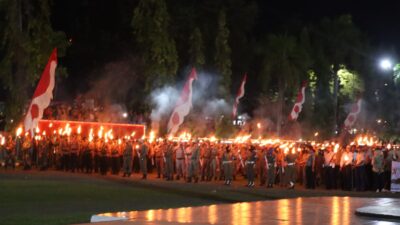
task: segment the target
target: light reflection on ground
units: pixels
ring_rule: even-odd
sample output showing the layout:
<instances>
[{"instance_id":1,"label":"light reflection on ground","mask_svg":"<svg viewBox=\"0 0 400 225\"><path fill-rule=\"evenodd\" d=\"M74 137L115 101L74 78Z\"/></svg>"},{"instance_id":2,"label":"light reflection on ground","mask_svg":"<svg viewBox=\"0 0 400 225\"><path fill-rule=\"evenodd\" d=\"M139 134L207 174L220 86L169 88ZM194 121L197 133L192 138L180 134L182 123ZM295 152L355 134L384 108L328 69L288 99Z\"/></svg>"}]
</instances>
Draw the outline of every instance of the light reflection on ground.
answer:
<instances>
[{"instance_id":1,"label":"light reflection on ground","mask_svg":"<svg viewBox=\"0 0 400 225\"><path fill-rule=\"evenodd\" d=\"M189 207L174 209L140 211L124 213L111 213L101 214L104 216L123 216L136 225L140 221L150 224L165 224L166 222L174 224L185 223L208 224L226 224L239 225L250 224L254 225L261 224L326 224L339 225L362 224L397 224L396 222L380 221L354 215L355 209L363 206L372 204L384 207L390 207L391 199L363 198L339 197L315 197L311 198L304 198L286 199L270 201L249 202L230 204L225 204L197 207ZM122 224L129 224L128 221Z\"/></svg>"}]
</instances>

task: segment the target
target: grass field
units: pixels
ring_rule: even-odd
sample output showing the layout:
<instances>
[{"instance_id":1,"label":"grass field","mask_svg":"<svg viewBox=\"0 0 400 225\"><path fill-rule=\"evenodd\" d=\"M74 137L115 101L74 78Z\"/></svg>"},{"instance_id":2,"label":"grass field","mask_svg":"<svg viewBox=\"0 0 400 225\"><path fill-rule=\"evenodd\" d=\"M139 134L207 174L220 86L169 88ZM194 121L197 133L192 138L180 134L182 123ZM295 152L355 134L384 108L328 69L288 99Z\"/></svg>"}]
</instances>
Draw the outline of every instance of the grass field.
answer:
<instances>
[{"instance_id":1,"label":"grass field","mask_svg":"<svg viewBox=\"0 0 400 225\"><path fill-rule=\"evenodd\" d=\"M177 194L170 190L154 189L143 187L139 187L109 180L93 178L89 176L64 174L60 173L47 172L44 174L17 173L7 174L0 174L0 224L4 225L9 224L65 224L89 222L91 214L113 211L134 210L141 210L153 208L165 208L198 205L212 204L219 202L208 199Z\"/></svg>"},{"instance_id":2,"label":"grass field","mask_svg":"<svg viewBox=\"0 0 400 225\"><path fill-rule=\"evenodd\" d=\"M122 211L131 211L151 209L169 208L249 201L302 197L335 196L400 198L400 193L352 192L319 188L315 190L307 190L297 186L295 190L289 190L285 188L279 188L267 189L263 187L248 188L244 187L245 182L242 178L229 187L222 185L221 181L207 183L189 184L179 181L169 182L157 179L151 176L149 180L141 181L139 174L128 179L115 176L90 175L52 171L43 172L35 171L8 171L0 170L0 225L61 224L68 224L89 222L91 215L100 213Z\"/></svg>"}]
</instances>

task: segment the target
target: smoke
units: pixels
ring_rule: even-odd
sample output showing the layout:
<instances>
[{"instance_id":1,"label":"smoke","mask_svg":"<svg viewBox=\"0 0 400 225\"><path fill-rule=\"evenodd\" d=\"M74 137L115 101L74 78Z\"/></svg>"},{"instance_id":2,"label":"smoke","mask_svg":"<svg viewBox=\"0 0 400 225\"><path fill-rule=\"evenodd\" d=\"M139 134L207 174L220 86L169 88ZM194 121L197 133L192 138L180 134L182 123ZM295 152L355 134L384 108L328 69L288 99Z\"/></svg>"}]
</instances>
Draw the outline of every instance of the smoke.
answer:
<instances>
[{"instance_id":1,"label":"smoke","mask_svg":"<svg viewBox=\"0 0 400 225\"><path fill-rule=\"evenodd\" d=\"M132 90L138 89L140 87L142 76L140 76L142 70L141 63L134 57L128 57L108 63L94 70L88 74L88 80L92 80L94 81L88 84L89 87L87 92L79 95L87 102L83 103L96 111L96 117L99 122L118 122L126 120L123 115L127 113L127 108L126 106L130 104L132 94L136 94Z\"/></svg>"},{"instance_id":2,"label":"smoke","mask_svg":"<svg viewBox=\"0 0 400 225\"><path fill-rule=\"evenodd\" d=\"M176 102L179 97L179 93L178 90L172 87L168 86L167 86L160 89L156 89L150 94L151 102L153 106L150 116L152 123L152 130L157 131L159 130L160 122L163 118L164 120L172 110L175 105Z\"/></svg>"},{"instance_id":3,"label":"smoke","mask_svg":"<svg viewBox=\"0 0 400 225\"><path fill-rule=\"evenodd\" d=\"M190 113L185 119L185 123L181 125L182 129L188 128L198 134L204 133L208 128L206 124L208 119L208 121L213 120L224 114L228 114L231 109L228 103L223 99L215 97L218 91L218 84L219 80L218 76L206 73L198 73L198 79L193 82L192 108ZM179 83L178 87L167 86L153 91L150 95L150 101L153 107L150 115L152 122L152 129L156 132L160 130L160 126L166 125L166 122L169 118L169 116L173 109L178 99L187 76L185 76L185 80Z\"/></svg>"}]
</instances>

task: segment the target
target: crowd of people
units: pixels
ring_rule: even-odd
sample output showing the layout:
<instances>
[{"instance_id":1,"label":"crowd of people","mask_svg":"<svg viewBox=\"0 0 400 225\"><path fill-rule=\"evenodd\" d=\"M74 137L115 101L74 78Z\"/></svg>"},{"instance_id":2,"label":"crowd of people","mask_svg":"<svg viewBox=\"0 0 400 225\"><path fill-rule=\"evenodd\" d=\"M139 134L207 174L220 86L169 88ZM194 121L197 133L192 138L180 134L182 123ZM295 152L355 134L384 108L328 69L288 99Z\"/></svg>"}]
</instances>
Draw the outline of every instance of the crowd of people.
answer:
<instances>
[{"instance_id":1,"label":"crowd of people","mask_svg":"<svg viewBox=\"0 0 400 225\"><path fill-rule=\"evenodd\" d=\"M89 99L82 96L79 96L70 104L66 102L53 102L50 106L46 108L43 114L43 119L54 120L70 120L75 121L98 122L120 122L138 124L145 124L149 122L149 116L144 113L137 112L133 111L128 111L124 109L121 105L117 105L105 107L98 103L100 102L90 98Z\"/></svg>"},{"instance_id":2,"label":"crowd of people","mask_svg":"<svg viewBox=\"0 0 400 225\"><path fill-rule=\"evenodd\" d=\"M2 141L0 151L0 160L2 168L7 170L19 167L25 170L35 169L44 170L53 169L73 172L121 175L129 178L133 172L142 173L142 179L147 179L147 173L154 173L158 178L170 181L177 180L183 180L187 182L220 182L229 185L241 177L247 178L247 187L253 187L259 185L271 188L278 186L293 189L298 185L302 185L309 190L318 187L329 189L338 189L360 191L390 191L392 161L400 161L400 150L390 146L367 146L349 145L337 148L332 145L324 145L316 146L309 143L294 143L290 148L277 144L225 143L214 141L195 140L191 141L149 140L132 140L127 137L119 139L107 140L96 137L89 139L76 134L70 136L54 134L40 138L20 137L13 138L11 135Z\"/></svg>"}]
</instances>

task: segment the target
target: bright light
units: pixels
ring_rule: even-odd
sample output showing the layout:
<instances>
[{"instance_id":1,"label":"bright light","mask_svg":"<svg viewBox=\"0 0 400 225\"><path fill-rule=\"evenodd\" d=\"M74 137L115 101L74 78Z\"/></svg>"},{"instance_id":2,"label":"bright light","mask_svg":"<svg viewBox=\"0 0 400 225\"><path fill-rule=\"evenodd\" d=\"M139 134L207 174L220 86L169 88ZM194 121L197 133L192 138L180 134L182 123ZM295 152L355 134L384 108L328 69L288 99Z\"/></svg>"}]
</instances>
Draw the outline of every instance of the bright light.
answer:
<instances>
[{"instance_id":1,"label":"bright light","mask_svg":"<svg viewBox=\"0 0 400 225\"><path fill-rule=\"evenodd\" d=\"M127 118L128 116L128 112L127 114L126 112L122 114L123 118Z\"/></svg>"},{"instance_id":2,"label":"bright light","mask_svg":"<svg viewBox=\"0 0 400 225\"><path fill-rule=\"evenodd\" d=\"M385 58L387 59L382 59L380 62L380 67L384 70L386 71L392 69L393 67L392 63L389 59Z\"/></svg>"}]
</instances>

